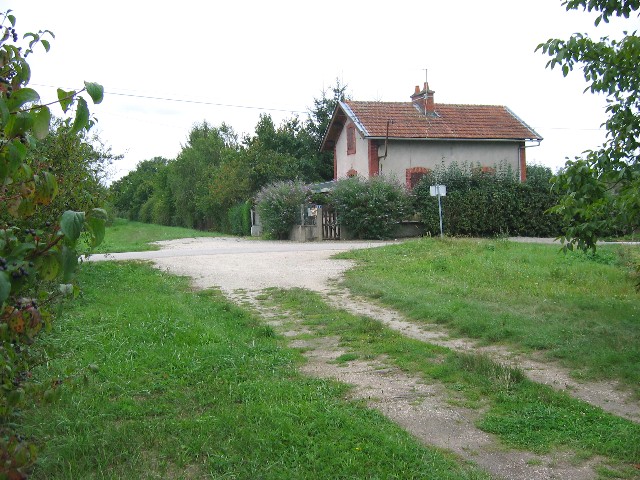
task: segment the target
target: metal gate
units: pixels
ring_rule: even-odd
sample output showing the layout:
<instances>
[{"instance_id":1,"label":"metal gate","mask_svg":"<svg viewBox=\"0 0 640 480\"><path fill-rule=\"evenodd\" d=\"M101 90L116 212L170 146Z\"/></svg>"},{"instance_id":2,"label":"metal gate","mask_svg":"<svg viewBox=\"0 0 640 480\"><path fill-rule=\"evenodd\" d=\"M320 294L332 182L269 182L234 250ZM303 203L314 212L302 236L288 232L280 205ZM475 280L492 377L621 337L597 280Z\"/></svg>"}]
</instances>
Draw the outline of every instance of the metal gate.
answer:
<instances>
[{"instance_id":1,"label":"metal gate","mask_svg":"<svg viewBox=\"0 0 640 480\"><path fill-rule=\"evenodd\" d=\"M340 240L340 227L337 221L337 213L334 207L325 204L322 208L322 240Z\"/></svg>"}]
</instances>

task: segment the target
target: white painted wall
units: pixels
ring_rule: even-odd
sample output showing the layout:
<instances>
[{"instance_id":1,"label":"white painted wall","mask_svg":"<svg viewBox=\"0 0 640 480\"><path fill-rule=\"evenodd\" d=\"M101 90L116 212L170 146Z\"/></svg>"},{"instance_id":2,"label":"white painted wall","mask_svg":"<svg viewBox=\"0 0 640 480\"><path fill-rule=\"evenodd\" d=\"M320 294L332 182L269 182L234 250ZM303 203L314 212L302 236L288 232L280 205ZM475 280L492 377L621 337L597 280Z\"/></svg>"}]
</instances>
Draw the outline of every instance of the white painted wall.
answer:
<instances>
[{"instance_id":1,"label":"white painted wall","mask_svg":"<svg viewBox=\"0 0 640 480\"><path fill-rule=\"evenodd\" d=\"M425 167L433 170L444 163L445 167L454 161L461 165L465 163L491 167L505 165L510 165L515 174L519 172L519 151L517 143L509 142L447 141L389 141L387 158L380 161L380 174L394 176L403 181L406 177L406 169L414 167ZM379 155L384 154L384 144L379 149Z\"/></svg>"},{"instance_id":2,"label":"white painted wall","mask_svg":"<svg viewBox=\"0 0 640 480\"><path fill-rule=\"evenodd\" d=\"M363 138L357 128L355 129L356 149L356 154L347 155L347 127L353 122L348 122L343 128L336 144L337 176L338 179L346 177L347 173L350 169L356 170L360 176L367 178L369 176L368 157L368 141Z\"/></svg>"}]
</instances>

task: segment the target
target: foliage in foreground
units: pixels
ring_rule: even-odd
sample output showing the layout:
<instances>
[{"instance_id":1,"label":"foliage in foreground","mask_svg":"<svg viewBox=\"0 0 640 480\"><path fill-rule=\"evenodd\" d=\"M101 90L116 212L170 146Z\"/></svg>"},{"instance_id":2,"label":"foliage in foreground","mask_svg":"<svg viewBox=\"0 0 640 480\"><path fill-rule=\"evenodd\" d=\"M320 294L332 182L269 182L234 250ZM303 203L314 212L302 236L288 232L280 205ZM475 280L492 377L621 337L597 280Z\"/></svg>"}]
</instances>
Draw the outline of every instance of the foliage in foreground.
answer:
<instances>
[{"instance_id":1,"label":"foliage in foreground","mask_svg":"<svg viewBox=\"0 0 640 480\"><path fill-rule=\"evenodd\" d=\"M408 434L376 412L356 403L343 401L344 385L302 377L295 370L300 358L294 351L282 348L273 331L214 292L194 293L185 279L169 276L143 264L84 263L80 277L85 295L72 305L45 340L50 359L35 372L34 383L94 365L98 372L90 377L87 385L77 389L63 385L60 401L36 405L28 414L29 434L42 436L47 446L37 463L33 479L102 477L119 478L266 478L386 478L479 479L488 477L475 469L458 464L451 456L422 446Z\"/></svg>"},{"instance_id":2,"label":"foliage in foreground","mask_svg":"<svg viewBox=\"0 0 640 480\"><path fill-rule=\"evenodd\" d=\"M587 378L611 378L619 380L640 394L640 301L634 288L630 265L637 261L638 251L632 248L599 247L597 254L572 253L560 254L558 245L523 244L501 240L423 239L385 248L344 253L339 257L356 259L360 265L346 273L347 285L355 292L375 297L419 321L443 324L456 334L492 343L508 343L526 349L537 350L575 369L575 374Z\"/></svg>"},{"instance_id":3,"label":"foliage in foreground","mask_svg":"<svg viewBox=\"0 0 640 480\"><path fill-rule=\"evenodd\" d=\"M92 207L88 212L63 210L54 202L60 187L55 175L61 173L50 167L50 160L43 152L55 153L51 145L38 150L38 142L44 141L50 132L52 116L49 105L59 103L65 115L72 106L76 108L74 121L66 120L55 135L64 135L74 152L77 145L71 143L84 130L88 130L92 125L85 92L95 104L102 102L103 88L95 83L85 82L85 87L79 91L58 90L58 100L44 105L37 91L29 87L31 72L27 59L36 47L49 50L52 32L25 33L26 46L21 46L15 29L16 18L8 11L1 14L0 33L0 477L21 479L36 456L35 446L22 438L16 431L20 408L27 399L40 394L53 396L56 384L38 391L25 390L24 386L31 364L30 352L35 338L42 328L50 326L53 304L61 295L74 293L73 275L78 259L80 245L86 242L91 247L98 245L103 238L106 211ZM75 201L64 208L75 207ZM40 210L42 216L33 215ZM84 202L77 207L88 206Z\"/></svg>"},{"instance_id":4,"label":"foliage in foreground","mask_svg":"<svg viewBox=\"0 0 640 480\"><path fill-rule=\"evenodd\" d=\"M421 215L427 231L434 235L439 233L439 223L438 200L430 195L430 185L445 184L448 192L441 200L443 213L443 228L446 235L461 236L477 236L482 237L500 235L546 237L557 237L561 232L560 216L553 214L546 214L547 210L557 204L558 196L550 191L552 172L547 167L537 166L527 166L527 182L521 183L509 169L499 168L488 172L470 165L453 163L445 168L436 170L425 175L414 189L417 209Z\"/></svg>"},{"instance_id":5,"label":"foliage in foreground","mask_svg":"<svg viewBox=\"0 0 640 480\"><path fill-rule=\"evenodd\" d=\"M636 17L618 39L602 38L596 41L584 34L576 33L567 40L550 39L536 48L552 58L547 63L548 68L560 67L564 77L575 68L582 72L591 92L605 95L607 100L606 140L600 149L588 151L583 157L567 161L563 170L555 179L554 188L562 197L554 211L562 216L566 225L563 235L568 248L595 249L597 239L609 236L613 230L621 235L635 232L640 226L640 76L637 71L640 60L640 38L635 31L640 3L636 0L563 0L568 11L581 9L596 12L595 26L614 17L623 18Z\"/></svg>"},{"instance_id":6,"label":"foliage in foreground","mask_svg":"<svg viewBox=\"0 0 640 480\"><path fill-rule=\"evenodd\" d=\"M405 188L397 182L381 176L364 179L356 175L355 177L338 180L330 195L330 201L336 208L340 225L348 230L355 238L366 239L386 239L392 237L398 223L410 213L410 203Z\"/></svg>"}]
</instances>

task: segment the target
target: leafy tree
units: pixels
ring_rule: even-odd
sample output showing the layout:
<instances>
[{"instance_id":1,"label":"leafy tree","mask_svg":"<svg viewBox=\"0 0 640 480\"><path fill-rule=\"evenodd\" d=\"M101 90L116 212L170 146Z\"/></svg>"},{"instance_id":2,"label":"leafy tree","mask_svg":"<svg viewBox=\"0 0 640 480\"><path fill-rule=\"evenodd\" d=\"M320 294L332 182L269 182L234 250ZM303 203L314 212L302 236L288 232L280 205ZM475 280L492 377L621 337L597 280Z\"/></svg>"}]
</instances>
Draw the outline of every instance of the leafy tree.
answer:
<instances>
[{"instance_id":1,"label":"leafy tree","mask_svg":"<svg viewBox=\"0 0 640 480\"><path fill-rule=\"evenodd\" d=\"M156 157L152 159L140 162L133 171L111 184L110 189L111 200L116 210L116 214L132 220L140 220L140 212L142 207L154 193L156 189L155 185L156 177L167 168L168 160L162 157Z\"/></svg>"},{"instance_id":2,"label":"leafy tree","mask_svg":"<svg viewBox=\"0 0 640 480\"><path fill-rule=\"evenodd\" d=\"M640 71L640 39L635 32L624 31L620 39L603 38L594 40L583 34L575 34L567 40L551 39L536 48L551 57L547 65L551 69L561 67L564 77L576 68L580 68L591 92L604 94L607 98L606 140L600 149L585 152L583 157L567 161L563 171L554 179L553 188L563 196L553 211L563 216L566 225L562 240L567 242L565 248L595 249L597 238L615 233L627 233L637 230L640 224ZM583 9L597 14L594 24L607 23L613 17L634 17L640 6L640 0L565 0L563 4L567 10Z\"/></svg>"},{"instance_id":3,"label":"leafy tree","mask_svg":"<svg viewBox=\"0 0 640 480\"><path fill-rule=\"evenodd\" d=\"M27 57L41 46L47 51L51 48L48 38L54 35L48 31L24 34L27 46L21 48L15 27L16 18L8 11L1 15L0 28L0 459L0 478L25 479L25 471L35 459L35 448L15 433L16 410L25 399L23 384L29 368L29 347L38 333L51 319L50 305L55 298L54 291L73 293L72 276L78 261L78 250L83 232L91 245L99 245L104 235L105 210L93 209L88 212L67 210L54 222L41 228L36 221L29 220L40 206L52 205L60 186L46 158L38 158L37 142L45 139L49 133L52 115L48 105L58 103L65 113L75 107L74 120L69 122L68 135L75 135L92 126L85 92L95 104L101 102L104 92L99 84L86 82L83 89L76 91L58 90L58 100L49 104L42 103L38 92L28 86L31 72ZM55 395L57 383L44 391L30 391L33 396L41 395L46 399Z\"/></svg>"},{"instance_id":4,"label":"leafy tree","mask_svg":"<svg viewBox=\"0 0 640 480\"><path fill-rule=\"evenodd\" d=\"M215 174L216 169L222 164L226 156L236 151L228 145L228 132L221 134L220 130L204 121L200 124L196 124L189 133L188 140L175 160L170 165L169 183L173 196L175 207L174 222L178 225L190 228L208 229L218 223L215 218L226 218L226 212L216 212L212 207L209 191L210 180Z\"/></svg>"},{"instance_id":5,"label":"leafy tree","mask_svg":"<svg viewBox=\"0 0 640 480\"><path fill-rule=\"evenodd\" d=\"M30 164L34 170L48 169L48 172L54 175L58 184L58 193L51 203L44 208L39 208L29 220L32 225L36 224L42 227L48 222L53 224L63 212L71 208L84 211L104 207L108 192L105 182L107 175L107 167L114 161L122 157L112 153L110 148L104 145L98 135L82 130L77 133L71 133L69 123L58 119L54 121L49 135L39 142L28 156Z\"/></svg>"},{"instance_id":6,"label":"leafy tree","mask_svg":"<svg viewBox=\"0 0 640 480\"><path fill-rule=\"evenodd\" d=\"M322 90L320 97L314 98L313 103L313 107L309 109L306 125L306 131L310 138L317 155L317 170L319 178L323 180L329 180L333 179L333 156L331 152L326 152L320 153L319 150L322 140L327 129L334 111L339 101L344 101L347 97L346 92L348 86L344 84L337 78L335 84L327 89Z\"/></svg>"}]
</instances>

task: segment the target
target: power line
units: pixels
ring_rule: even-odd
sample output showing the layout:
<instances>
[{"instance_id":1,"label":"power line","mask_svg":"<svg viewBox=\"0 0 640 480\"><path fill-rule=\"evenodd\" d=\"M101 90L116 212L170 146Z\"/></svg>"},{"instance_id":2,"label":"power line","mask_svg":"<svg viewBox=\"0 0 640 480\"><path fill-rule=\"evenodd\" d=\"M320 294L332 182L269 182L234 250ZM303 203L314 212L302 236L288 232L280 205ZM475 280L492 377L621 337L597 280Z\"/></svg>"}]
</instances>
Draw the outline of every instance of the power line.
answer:
<instances>
[{"instance_id":1,"label":"power line","mask_svg":"<svg viewBox=\"0 0 640 480\"><path fill-rule=\"evenodd\" d=\"M237 108L258 110L290 113L301 114L305 114L309 112L303 111L256 106L239 105L227 104L205 101L185 99L166 97L160 97L136 94L131 94L107 91L105 90L105 95L110 95L154 100L206 105L231 108ZM57 88L51 85L37 84L34 83L33 85L42 87Z\"/></svg>"},{"instance_id":2,"label":"power line","mask_svg":"<svg viewBox=\"0 0 640 480\"><path fill-rule=\"evenodd\" d=\"M187 103L207 105L223 107L236 108L250 109L281 112L294 113L308 113L301 111L275 108L255 106L237 105L217 103L213 102L182 99L163 97L159 97L140 95L111 92L105 91L105 94L146 99Z\"/></svg>"}]
</instances>

